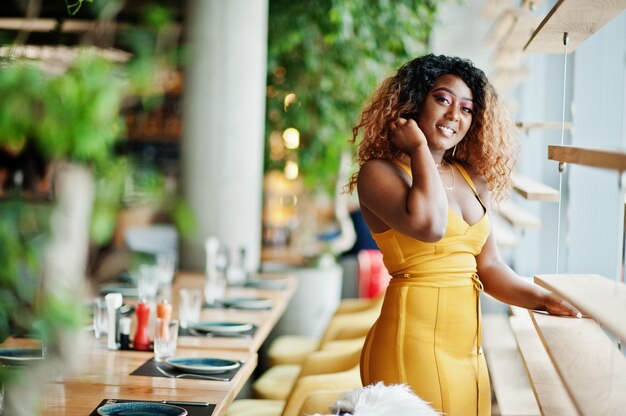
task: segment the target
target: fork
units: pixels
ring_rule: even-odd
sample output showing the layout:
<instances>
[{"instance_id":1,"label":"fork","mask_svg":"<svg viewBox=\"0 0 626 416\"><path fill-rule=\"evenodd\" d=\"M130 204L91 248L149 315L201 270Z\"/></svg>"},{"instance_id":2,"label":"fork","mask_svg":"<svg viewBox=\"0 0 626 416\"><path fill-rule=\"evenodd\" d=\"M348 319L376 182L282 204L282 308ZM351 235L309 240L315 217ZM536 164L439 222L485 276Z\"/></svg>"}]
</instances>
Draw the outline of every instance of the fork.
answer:
<instances>
[{"instance_id":1,"label":"fork","mask_svg":"<svg viewBox=\"0 0 626 416\"><path fill-rule=\"evenodd\" d=\"M189 328L189 333L196 336L212 338L214 337L235 338L252 338L251 334L232 333L220 332L212 332L202 333L192 328Z\"/></svg>"},{"instance_id":2,"label":"fork","mask_svg":"<svg viewBox=\"0 0 626 416\"><path fill-rule=\"evenodd\" d=\"M177 374L173 374L156 365L156 369L165 376L169 378L182 378L203 379L217 381L229 382L231 380L228 378L220 377L200 374L184 373Z\"/></svg>"}]
</instances>

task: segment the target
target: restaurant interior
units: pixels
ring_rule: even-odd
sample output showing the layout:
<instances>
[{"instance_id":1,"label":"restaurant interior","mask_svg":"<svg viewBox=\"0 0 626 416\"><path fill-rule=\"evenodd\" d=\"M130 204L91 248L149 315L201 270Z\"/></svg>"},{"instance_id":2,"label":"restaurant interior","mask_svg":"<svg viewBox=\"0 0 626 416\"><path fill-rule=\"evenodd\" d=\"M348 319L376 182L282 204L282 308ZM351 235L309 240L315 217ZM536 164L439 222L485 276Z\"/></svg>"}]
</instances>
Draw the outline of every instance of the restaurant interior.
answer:
<instances>
[{"instance_id":1,"label":"restaurant interior","mask_svg":"<svg viewBox=\"0 0 626 416\"><path fill-rule=\"evenodd\" d=\"M499 257L519 276L546 289L581 313L582 319L569 319L503 303L481 291L479 328L490 380L492 416L577 415L623 415L626 408L626 359L621 341L626 338L625 238L626 154L626 0L322 0L316 1L254 0L2 0L0 8L0 415L65 415L291 416L340 414L369 415L435 415L432 410L397 411L389 389L373 400L340 408L371 387L362 385L360 361L366 336L379 316L391 277L361 213L357 192L345 187L358 169L352 130L375 87L410 59L429 53L464 57L483 70L515 123L519 146L509 199L491 206L490 219ZM415 398L404 390L399 401Z\"/></svg>"}]
</instances>

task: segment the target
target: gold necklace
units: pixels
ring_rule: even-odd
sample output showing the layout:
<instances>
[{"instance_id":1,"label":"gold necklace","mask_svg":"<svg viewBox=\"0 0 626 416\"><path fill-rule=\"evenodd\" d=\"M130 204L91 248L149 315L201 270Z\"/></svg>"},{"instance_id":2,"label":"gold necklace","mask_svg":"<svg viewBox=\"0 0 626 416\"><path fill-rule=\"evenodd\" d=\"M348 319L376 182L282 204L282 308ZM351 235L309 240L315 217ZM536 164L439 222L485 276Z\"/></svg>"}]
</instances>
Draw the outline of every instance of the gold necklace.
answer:
<instances>
[{"instance_id":1,"label":"gold necklace","mask_svg":"<svg viewBox=\"0 0 626 416\"><path fill-rule=\"evenodd\" d=\"M453 167L449 163L442 159L441 163L437 164L436 165L437 170L440 174L440 175L442 182L443 188L447 191L451 191L454 189L455 185L455 178L454 171ZM449 186L444 183L442 174L444 174L445 172L445 174L450 173L452 178L451 182L453 182ZM443 165L444 169L445 170L440 170L440 169ZM447 167L447 169L444 168Z\"/></svg>"}]
</instances>

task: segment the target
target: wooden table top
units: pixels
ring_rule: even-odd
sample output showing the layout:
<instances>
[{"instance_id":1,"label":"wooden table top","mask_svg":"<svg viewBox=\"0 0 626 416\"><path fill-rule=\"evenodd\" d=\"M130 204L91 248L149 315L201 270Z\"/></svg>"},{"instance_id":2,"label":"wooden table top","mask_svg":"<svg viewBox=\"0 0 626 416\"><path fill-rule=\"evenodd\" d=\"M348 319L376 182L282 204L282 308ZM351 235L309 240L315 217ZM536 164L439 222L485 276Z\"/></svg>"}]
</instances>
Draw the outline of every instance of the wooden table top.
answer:
<instances>
[{"instance_id":1,"label":"wooden table top","mask_svg":"<svg viewBox=\"0 0 626 416\"><path fill-rule=\"evenodd\" d=\"M257 328L252 338L239 338L219 337L205 338L194 336L187 336L179 337L178 348L186 348L209 347L215 349L236 349L252 351L258 351L265 340L284 312L297 286L297 280L293 277L284 274L288 286L282 290L267 290L243 287L228 288L225 296L234 297L267 298L272 300L272 308L267 310L247 310L231 308L202 308L200 321L220 321L250 323L255 324ZM173 317L178 318L178 292L180 288L194 288L203 291L205 279L204 274L184 273L179 273L176 277L172 290L173 304Z\"/></svg>"},{"instance_id":2,"label":"wooden table top","mask_svg":"<svg viewBox=\"0 0 626 416\"><path fill-rule=\"evenodd\" d=\"M88 415L105 399L147 400L152 401L169 400L207 402L217 405L212 415L218 416L225 414L226 410L252 374L258 362L257 351L284 311L295 290L296 280L288 277L289 282L285 290L262 290L250 288L228 288L227 296L263 297L273 299L272 309L266 310L203 309L200 316L203 321L253 322L258 326L253 338L210 338L187 336L179 337L176 357L212 357L242 361L242 366L230 382L130 375L129 374L153 357L152 351L108 351L105 338L95 339L91 333L85 333L83 346L77 349L75 371L66 374L49 383L43 402L47 415ZM177 317L178 289L183 288L203 288L204 278L203 274L179 273L172 288L174 317ZM11 339L2 344L2 348L33 347L33 339Z\"/></svg>"}]
</instances>

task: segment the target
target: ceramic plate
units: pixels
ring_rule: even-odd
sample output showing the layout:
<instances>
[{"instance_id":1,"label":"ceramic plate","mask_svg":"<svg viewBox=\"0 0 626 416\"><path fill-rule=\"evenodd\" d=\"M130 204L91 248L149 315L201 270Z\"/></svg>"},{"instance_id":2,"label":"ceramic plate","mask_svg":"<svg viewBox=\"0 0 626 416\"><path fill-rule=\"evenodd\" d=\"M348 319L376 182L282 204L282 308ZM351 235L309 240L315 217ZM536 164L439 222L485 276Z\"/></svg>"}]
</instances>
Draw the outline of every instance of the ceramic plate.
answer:
<instances>
[{"instance_id":1,"label":"ceramic plate","mask_svg":"<svg viewBox=\"0 0 626 416\"><path fill-rule=\"evenodd\" d=\"M273 303L271 299L265 298L241 298L236 297L232 298L224 298L221 302L224 306L237 308L244 309L267 309L271 308Z\"/></svg>"},{"instance_id":2,"label":"ceramic plate","mask_svg":"<svg viewBox=\"0 0 626 416\"><path fill-rule=\"evenodd\" d=\"M158 416L184 416L188 414L186 409L176 406L159 403L143 402L130 402L128 403L118 403L105 405L97 409L98 414L104 416Z\"/></svg>"},{"instance_id":3,"label":"ceramic plate","mask_svg":"<svg viewBox=\"0 0 626 416\"><path fill-rule=\"evenodd\" d=\"M100 288L100 292L103 296L109 293L120 293L124 297L138 297L139 295L138 288L130 284L122 284L117 283L104 285Z\"/></svg>"},{"instance_id":4,"label":"ceramic plate","mask_svg":"<svg viewBox=\"0 0 626 416\"><path fill-rule=\"evenodd\" d=\"M19 348L17 349L0 349L0 362L8 364L26 364L42 360L42 349L31 349Z\"/></svg>"},{"instance_id":5,"label":"ceramic plate","mask_svg":"<svg viewBox=\"0 0 626 416\"><path fill-rule=\"evenodd\" d=\"M241 364L241 362L224 359L205 357L207 358L191 358L171 357L165 360L168 363L179 370L184 372L200 374L212 374L223 373L238 368Z\"/></svg>"},{"instance_id":6,"label":"ceramic plate","mask_svg":"<svg viewBox=\"0 0 626 416\"><path fill-rule=\"evenodd\" d=\"M246 286L260 289L277 290L282 290L286 288L288 283L289 282L285 279L261 278L252 278L247 281Z\"/></svg>"},{"instance_id":7,"label":"ceramic plate","mask_svg":"<svg viewBox=\"0 0 626 416\"><path fill-rule=\"evenodd\" d=\"M254 326L250 323L226 322L199 322L190 325L191 328L199 332L206 333L210 332L219 333L238 333L248 331Z\"/></svg>"}]
</instances>

